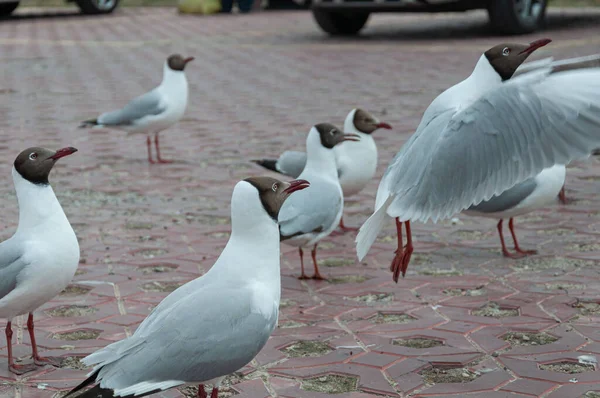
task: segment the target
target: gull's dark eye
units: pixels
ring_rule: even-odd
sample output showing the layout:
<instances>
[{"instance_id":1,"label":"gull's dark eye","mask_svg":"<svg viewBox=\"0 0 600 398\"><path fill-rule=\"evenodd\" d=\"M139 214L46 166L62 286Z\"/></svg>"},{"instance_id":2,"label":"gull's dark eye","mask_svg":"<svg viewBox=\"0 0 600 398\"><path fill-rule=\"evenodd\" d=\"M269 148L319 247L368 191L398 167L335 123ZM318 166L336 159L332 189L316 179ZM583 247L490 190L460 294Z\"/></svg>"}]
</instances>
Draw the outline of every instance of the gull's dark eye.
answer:
<instances>
[{"instance_id":1,"label":"gull's dark eye","mask_svg":"<svg viewBox=\"0 0 600 398\"><path fill-rule=\"evenodd\" d=\"M278 186L277 182L276 184L275 182L272 186L272 190L273 192L277 192Z\"/></svg>"},{"instance_id":2,"label":"gull's dark eye","mask_svg":"<svg viewBox=\"0 0 600 398\"><path fill-rule=\"evenodd\" d=\"M502 50L502 54L503 56L507 56L509 55L511 51L510 48L506 47Z\"/></svg>"},{"instance_id":3,"label":"gull's dark eye","mask_svg":"<svg viewBox=\"0 0 600 398\"><path fill-rule=\"evenodd\" d=\"M35 152L34 152L30 154L29 157L30 160L36 160L38 158L38 154Z\"/></svg>"}]
</instances>

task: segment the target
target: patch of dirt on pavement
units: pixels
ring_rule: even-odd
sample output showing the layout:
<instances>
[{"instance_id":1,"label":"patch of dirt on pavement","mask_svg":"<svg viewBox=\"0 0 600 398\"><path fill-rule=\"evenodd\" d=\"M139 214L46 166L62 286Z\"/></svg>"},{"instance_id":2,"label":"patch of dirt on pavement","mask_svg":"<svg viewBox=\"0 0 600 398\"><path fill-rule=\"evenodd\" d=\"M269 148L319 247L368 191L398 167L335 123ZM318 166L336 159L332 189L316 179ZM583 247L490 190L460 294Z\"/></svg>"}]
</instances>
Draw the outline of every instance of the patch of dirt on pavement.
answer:
<instances>
[{"instance_id":1,"label":"patch of dirt on pavement","mask_svg":"<svg viewBox=\"0 0 600 398\"><path fill-rule=\"evenodd\" d=\"M423 268L418 271L419 276L420 275L431 276L459 276L463 275L463 272L454 268L447 269L431 268Z\"/></svg>"},{"instance_id":2,"label":"patch of dirt on pavement","mask_svg":"<svg viewBox=\"0 0 600 398\"><path fill-rule=\"evenodd\" d=\"M562 236L571 235L575 234L575 231L571 230L572 229L560 228L556 228L554 229L549 229L541 230L537 231L537 234L544 235Z\"/></svg>"},{"instance_id":3,"label":"patch of dirt on pavement","mask_svg":"<svg viewBox=\"0 0 600 398\"><path fill-rule=\"evenodd\" d=\"M70 341L85 340L89 340L96 339L100 335L101 331L95 330L76 330L76 331L56 333L52 335L53 339Z\"/></svg>"},{"instance_id":4,"label":"patch of dirt on pavement","mask_svg":"<svg viewBox=\"0 0 600 398\"><path fill-rule=\"evenodd\" d=\"M479 309L472 311L472 315L478 316L498 318L516 316L520 315L518 309L511 308L501 307L495 302L489 302L483 307Z\"/></svg>"},{"instance_id":5,"label":"patch of dirt on pavement","mask_svg":"<svg viewBox=\"0 0 600 398\"><path fill-rule=\"evenodd\" d=\"M281 299L280 302L279 307L280 309L289 307L293 306L297 304L298 303L294 301L289 299Z\"/></svg>"},{"instance_id":6,"label":"patch of dirt on pavement","mask_svg":"<svg viewBox=\"0 0 600 398\"><path fill-rule=\"evenodd\" d=\"M591 315L600 314L600 303L594 302L582 301L578 300L575 304L572 305L573 308L577 308L581 315Z\"/></svg>"},{"instance_id":7,"label":"patch of dirt on pavement","mask_svg":"<svg viewBox=\"0 0 600 398\"><path fill-rule=\"evenodd\" d=\"M518 261L511 267L519 271L538 270L552 269L556 268L561 269L570 269L576 267L583 267L592 266L595 262L575 259L556 257L549 257L545 258L525 258Z\"/></svg>"},{"instance_id":8,"label":"patch of dirt on pavement","mask_svg":"<svg viewBox=\"0 0 600 398\"><path fill-rule=\"evenodd\" d=\"M513 346L527 346L544 345L552 343L559 339L546 333L518 332L509 332L502 336L502 340L509 342Z\"/></svg>"},{"instance_id":9,"label":"patch of dirt on pavement","mask_svg":"<svg viewBox=\"0 0 600 398\"><path fill-rule=\"evenodd\" d=\"M183 282L166 282L152 281L154 282L149 282L142 285L141 289L146 292L171 292L175 290L183 284Z\"/></svg>"},{"instance_id":10,"label":"patch of dirt on pavement","mask_svg":"<svg viewBox=\"0 0 600 398\"><path fill-rule=\"evenodd\" d=\"M600 392L599 392L590 391L586 393L582 398L600 398Z\"/></svg>"},{"instance_id":11,"label":"patch of dirt on pavement","mask_svg":"<svg viewBox=\"0 0 600 398\"><path fill-rule=\"evenodd\" d=\"M379 294L373 293L375 294L370 294L354 297L348 297L346 298L355 301L368 303L381 302L387 302L392 301L394 296L392 294L384 293L377 293Z\"/></svg>"},{"instance_id":12,"label":"patch of dirt on pavement","mask_svg":"<svg viewBox=\"0 0 600 398\"><path fill-rule=\"evenodd\" d=\"M442 341L434 339L426 338L411 338L407 339L397 339L393 340L393 345L397 345L412 348L420 349L431 348L444 345Z\"/></svg>"},{"instance_id":13,"label":"patch of dirt on pavement","mask_svg":"<svg viewBox=\"0 0 600 398\"><path fill-rule=\"evenodd\" d=\"M321 341L315 340L303 340L297 342L282 349L280 351L284 352L288 357L296 358L297 357L318 357L327 354L332 351L331 347L326 343Z\"/></svg>"},{"instance_id":14,"label":"patch of dirt on pavement","mask_svg":"<svg viewBox=\"0 0 600 398\"><path fill-rule=\"evenodd\" d=\"M582 364L575 362L563 361L565 362L559 362L548 364L539 364L539 369L544 370L556 372L570 374L574 374L586 372L595 371L595 366L588 364Z\"/></svg>"},{"instance_id":15,"label":"patch of dirt on pavement","mask_svg":"<svg viewBox=\"0 0 600 398\"><path fill-rule=\"evenodd\" d=\"M146 222L130 221L125 224L125 228L131 230L148 230L152 229L155 225L152 223Z\"/></svg>"},{"instance_id":16,"label":"patch of dirt on pavement","mask_svg":"<svg viewBox=\"0 0 600 398\"><path fill-rule=\"evenodd\" d=\"M566 282L556 282L554 283L546 283L545 285L546 289L551 290L581 290L585 288L585 285L581 284L572 283Z\"/></svg>"},{"instance_id":17,"label":"patch of dirt on pavement","mask_svg":"<svg viewBox=\"0 0 600 398\"><path fill-rule=\"evenodd\" d=\"M480 240L485 238L485 233L475 230L471 231L467 230L459 230L451 234L454 236L456 236L461 239L470 240Z\"/></svg>"},{"instance_id":18,"label":"patch of dirt on pavement","mask_svg":"<svg viewBox=\"0 0 600 398\"><path fill-rule=\"evenodd\" d=\"M142 272L144 274L161 273L170 272L177 268L177 266L172 264L168 264L164 263L166 264L158 264L150 266L142 266L138 267Z\"/></svg>"},{"instance_id":19,"label":"patch of dirt on pavement","mask_svg":"<svg viewBox=\"0 0 600 398\"><path fill-rule=\"evenodd\" d=\"M144 249L134 253L137 256L141 256L149 259L169 253L168 252L168 250L162 249Z\"/></svg>"},{"instance_id":20,"label":"patch of dirt on pavement","mask_svg":"<svg viewBox=\"0 0 600 398\"><path fill-rule=\"evenodd\" d=\"M378 314L371 318L370 317L370 321L376 324L403 324L415 321L418 319L408 314L398 313L386 313L378 312Z\"/></svg>"},{"instance_id":21,"label":"patch of dirt on pavement","mask_svg":"<svg viewBox=\"0 0 600 398\"><path fill-rule=\"evenodd\" d=\"M582 244L576 243L578 244L574 244L567 247L567 250L570 250L579 252L600 251L600 244L596 243L580 243Z\"/></svg>"},{"instance_id":22,"label":"patch of dirt on pavement","mask_svg":"<svg viewBox=\"0 0 600 398\"><path fill-rule=\"evenodd\" d=\"M423 381L427 384L456 383L467 383L476 379L479 375L465 368L452 368L448 369L436 367L431 367L420 372L419 374L423 377Z\"/></svg>"},{"instance_id":23,"label":"patch of dirt on pavement","mask_svg":"<svg viewBox=\"0 0 600 398\"><path fill-rule=\"evenodd\" d=\"M358 384L358 379L355 377L329 374L323 376L306 379L301 382L301 389L307 391L321 392L328 394L336 394L349 393L357 390Z\"/></svg>"},{"instance_id":24,"label":"patch of dirt on pavement","mask_svg":"<svg viewBox=\"0 0 600 398\"><path fill-rule=\"evenodd\" d=\"M90 315L98 311L98 309L94 307L85 306L79 305L66 305L49 310L45 311L49 316L54 317L74 317Z\"/></svg>"},{"instance_id":25,"label":"patch of dirt on pavement","mask_svg":"<svg viewBox=\"0 0 600 398\"><path fill-rule=\"evenodd\" d=\"M83 295L87 293L92 289L91 287L76 285L72 284L74 285L69 285L58 295L63 296L74 296Z\"/></svg>"},{"instance_id":26,"label":"patch of dirt on pavement","mask_svg":"<svg viewBox=\"0 0 600 398\"><path fill-rule=\"evenodd\" d=\"M363 275L342 275L344 276L333 277L328 279L328 282L335 284L358 283L361 283L369 279L369 278Z\"/></svg>"},{"instance_id":27,"label":"patch of dirt on pavement","mask_svg":"<svg viewBox=\"0 0 600 398\"><path fill-rule=\"evenodd\" d=\"M283 322L278 324L278 327L283 329L292 328L296 328L300 327L309 326L305 323L298 322L292 321L286 321L288 322Z\"/></svg>"},{"instance_id":28,"label":"patch of dirt on pavement","mask_svg":"<svg viewBox=\"0 0 600 398\"><path fill-rule=\"evenodd\" d=\"M329 259L319 260L318 262L319 266L330 267L338 267L352 265L356 264L356 261L354 259L342 258L327 258Z\"/></svg>"},{"instance_id":29,"label":"patch of dirt on pavement","mask_svg":"<svg viewBox=\"0 0 600 398\"><path fill-rule=\"evenodd\" d=\"M442 292L447 295L454 296L480 296L485 294L486 292L485 287L482 285L472 289L458 288L452 288L444 289Z\"/></svg>"},{"instance_id":30,"label":"patch of dirt on pavement","mask_svg":"<svg viewBox=\"0 0 600 398\"><path fill-rule=\"evenodd\" d=\"M87 365L86 367L81 361L81 357L66 357L61 361L60 366L62 368L72 369L79 370L83 370L87 369Z\"/></svg>"}]
</instances>

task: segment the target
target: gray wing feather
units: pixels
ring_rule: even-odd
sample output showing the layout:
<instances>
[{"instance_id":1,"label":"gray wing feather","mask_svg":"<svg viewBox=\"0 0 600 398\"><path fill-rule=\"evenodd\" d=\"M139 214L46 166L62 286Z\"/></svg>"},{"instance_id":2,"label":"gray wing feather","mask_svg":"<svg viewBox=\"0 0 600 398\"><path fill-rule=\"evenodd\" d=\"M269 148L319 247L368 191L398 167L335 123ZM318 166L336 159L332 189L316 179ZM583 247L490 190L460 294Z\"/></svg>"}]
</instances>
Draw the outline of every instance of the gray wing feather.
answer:
<instances>
[{"instance_id":1,"label":"gray wing feather","mask_svg":"<svg viewBox=\"0 0 600 398\"><path fill-rule=\"evenodd\" d=\"M306 162L306 153L297 151L285 151L279 158L276 165L278 170L283 174L296 178L301 174L304 169Z\"/></svg>"},{"instance_id":2,"label":"gray wing feather","mask_svg":"<svg viewBox=\"0 0 600 398\"><path fill-rule=\"evenodd\" d=\"M15 242L10 239L1 243L0 244L0 299L4 297L12 291L17 286L17 278L19 274L28 264L22 257L23 253L19 246L14 243Z\"/></svg>"},{"instance_id":3,"label":"gray wing feather","mask_svg":"<svg viewBox=\"0 0 600 398\"><path fill-rule=\"evenodd\" d=\"M122 109L102 114L98 119L98 124L109 126L124 125L129 125L134 124L137 120L146 116L157 115L165 111L166 107L162 105L157 91L153 90L132 100Z\"/></svg>"},{"instance_id":4,"label":"gray wing feather","mask_svg":"<svg viewBox=\"0 0 600 398\"><path fill-rule=\"evenodd\" d=\"M551 69L551 73L555 73L579 69L600 67L600 54L594 54L594 55L572 58L556 61L551 57L535 61L524 63L515 71L513 78L532 71L550 67Z\"/></svg>"},{"instance_id":5,"label":"gray wing feather","mask_svg":"<svg viewBox=\"0 0 600 398\"><path fill-rule=\"evenodd\" d=\"M494 213L506 211L515 207L525 199L533 192L537 185L535 177L533 177L524 181L505 191L501 194L493 197L486 201L483 201L476 205L469 207L468 210L483 213Z\"/></svg>"},{"instance_id":6,"label":"gray wing feather","mask_svg":"<svg viewBox=\"0 0 600 398\"><path fill-rule=\"evenodd\" d=\"M311 183L309 188L299 191L290 196L284 203L279 213L280 234L284 237L288 237L302 233L308 233L319 229L326 230L334 223L337 215L343 205L341 193L336 186L320 179L312 179L306 177Z\"/></svg>"},{"instance_id":7,"label":"gray wing feather","mask_svg":"<svg viewBox=\"0 0 600 398\"><path fill-rule=\"evenodd\" d=\"M600 69L577 70L549 75L550 70L532 72L506 82L498 89L483 96L469 107L455 114L447 111L414 134L396 157L385 177L389 192L396 197L388 209L388 214L399 217L403 220L436 221L450 216L490 198L556 164L567 164L574 159L587 157L593 148L600 146Z\"/></svg>"},{"instance_id":8,"label":"gray wing feather","mask_svg":"<svg viewBox=\"0 0 600 398\"><path fill-rule=\"evenodd\" d=\"M161 322L156 322L139 337L138 332L124 342L129 341L127 345L118 347L123 353L118 359L112 361L101 368L98 379L102 379L101 386L105 388L122 389L139 383L148 382L158 383L168 381L204 381L234 372L250 362L265 344L276 321L276 316L268 320L262 314L252 313L247 290L225 290L221 287L201 290L180 300L167 311L160 311Z\"/></svg>"}]
</instances>

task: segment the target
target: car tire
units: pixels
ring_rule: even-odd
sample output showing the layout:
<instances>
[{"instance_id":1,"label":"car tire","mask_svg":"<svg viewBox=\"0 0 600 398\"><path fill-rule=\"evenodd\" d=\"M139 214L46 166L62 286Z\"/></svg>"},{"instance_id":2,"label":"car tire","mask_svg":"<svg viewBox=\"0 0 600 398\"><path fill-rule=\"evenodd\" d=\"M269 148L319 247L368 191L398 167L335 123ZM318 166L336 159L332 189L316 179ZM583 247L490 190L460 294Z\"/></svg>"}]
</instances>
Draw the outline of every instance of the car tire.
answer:
<instances>
[{"instance_id":1,"label":"car tire","mask_svg":"<svg viewBox=\"0 0 600 398\"><path fill-rule=\"evenodd\" d=\"M118 6L119 0L75 0L80 9L82 13L91 15L104 14L112 13L117 6Z\"/></svg>"},{"instance_id":2,"label":"car tire","mask_svg":"<svg viewBox=\"0 0 600 398\"><path fill-rule=\"evenodd\" d=\"M354 12L350 13L341 11L333 11L318 9L313 9L313 17L322 30L331 35L336 36L349 36L356 35L365 25L369 17L369 12Z\"/></svg>"},{"instance_id":3,"label":"car tire","mask_svg":"<svg viewBox=\"0 0 600 398\"><path fill-rule=\"evenodd\" d=\"M18 7L19 3L20 2L12 2L8 3L0 3L0 17L10 16L9 15Z\"/></svg>"},{"instance_id":4,"label":"car tire","mask_svg":"<svg viewBox=\"0 0 600 398\"><path fill-rule=\"evenodd\" d=\"M490 0L488 6L488 11L490 22L493 28L497 33L514 35L519 34L531 33L541 28L544 22L547 5L547 0ZM527 10L523 8L526 4L530 5Z\"/></svg>"}]
</instances>

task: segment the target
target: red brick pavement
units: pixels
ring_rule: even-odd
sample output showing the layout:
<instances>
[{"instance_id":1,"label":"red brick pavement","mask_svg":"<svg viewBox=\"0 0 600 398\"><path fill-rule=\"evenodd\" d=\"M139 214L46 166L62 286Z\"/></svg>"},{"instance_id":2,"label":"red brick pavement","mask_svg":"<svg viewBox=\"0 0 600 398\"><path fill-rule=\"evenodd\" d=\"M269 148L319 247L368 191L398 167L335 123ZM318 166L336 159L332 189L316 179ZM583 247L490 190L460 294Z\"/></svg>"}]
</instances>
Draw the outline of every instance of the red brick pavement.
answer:
<instances>
[{"instance_id":1,"label":"red brick pavement","mask_svg":"<svg viewBox=\"0 0 600 398\"><path fill-rule=\"evenodd\" d=\"M20 378L6 372L6 343L0 339L0 397L44 398L75 385L85 374L75 359L131 334L142 319L171 289L207 271L227 241L230 191L238 179L265 173L248 161L253 158L276 155L286 148L302 148L306 133L313 122L332 121L339 124L352 106L367 107L394 126L393 132L376 132L381 155L380 173L412 131L428 103L443 89L466 76L482 50L502 39L486 34L481 13L464 16L376 16L361 39L333 40L321 35L307 12L260 13L243 16L180 17L173 9L122 9L114 16L103 18L74 16L22 18L0 24L0 57L2 61L0 123L2 238L9 237L17 224L17 209L9 172L13 157L27 145L75 146L81 151L58 165L51 180L81 242L81 265L71 288L36 312L38 340L43 353L71 358L59 369L46 367ZM232 379L230 392L242 397L322 397L335 392L355 398L377 395L404 396L532 397L575 398L600 389L600 373L577 363L579 356L600 354L599 279L596 263L600 256L599 160L593 159L570 166L566 192L575 202L519 218L516 222L523 246L540 248L541 255L521 261L502 259L494 222L461 216L459 221L414 226L416 254L406 278L395 284L386 270L394 248L393 224L389 224L363 263L356 263L352 234L327 239L321 246L320 259L331 282L297 281L299 266L295 250L285 246L282 262L283 301L279 327L257 358ZM164 56L176 51L197 57L187 73L191 84L190 107L183 122L163 134L165 155L176 160L172 165L148 166L143 137L128 137L116 132L78 130L78 121L121 105L159 82ZM578 11L550 17L550 31L510 41L525 41L544 35L556 40L539 55L576 56L600 51L599 12ZM370 214L377 184L374 180L360 196L347 200L347 223L358 225ZM30 349L22 318L18 323L16 354L26 360ZM156 396L179 397L184 393L174 390ZM572 374L557 372L562 361Z\"/></svg>"}]
</instances>

